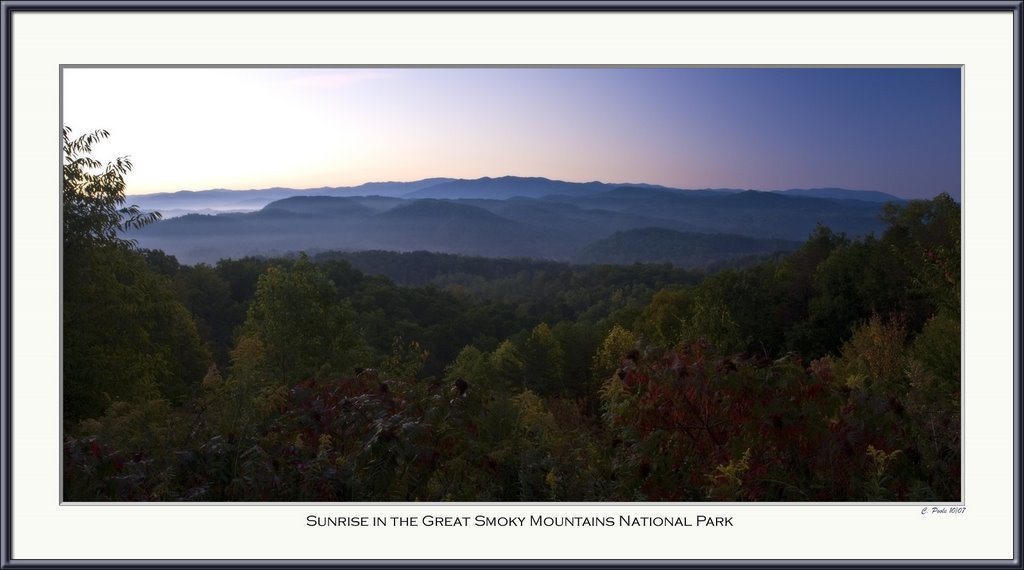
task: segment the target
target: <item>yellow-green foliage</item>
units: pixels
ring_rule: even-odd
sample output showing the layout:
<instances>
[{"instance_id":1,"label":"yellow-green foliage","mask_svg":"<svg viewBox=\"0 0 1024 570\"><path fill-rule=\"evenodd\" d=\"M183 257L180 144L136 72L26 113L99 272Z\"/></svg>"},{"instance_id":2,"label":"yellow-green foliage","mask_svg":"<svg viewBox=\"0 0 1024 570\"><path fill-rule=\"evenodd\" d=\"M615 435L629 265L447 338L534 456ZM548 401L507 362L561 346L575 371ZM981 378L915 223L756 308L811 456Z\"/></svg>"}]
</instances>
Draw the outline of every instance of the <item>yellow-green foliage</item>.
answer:
<instances>
[{"instance_id":1,"label":"yellow-green foliage","mask_svg":"<svg viewBox=\"0 0 1024 570\"><path fill-rule=\"evenodd\" d=\"M391 351L383 360L380 366L380 371L388 378L416 378L420 373L429 355L429 351L423 348L415 339L406 343L402 337L393 337Z\"/></svg>"},{"instance_id":2,"label":"yellow-green foliage","mask_svg":"<svg viewBox=\"0 0 1024 570\"><path fill-rule=\"evenodd\" d=\"M500 384L507 386L520 386L523 380L524 364L521 355L510 340L506 340L499 345L491 354L489 363L494 372L496 378Z\"/></svg>"},{"instance_id":3,"label":"yellow-green foliage","mask_svg":"<svg viewBox=\"0 0 1024 570\"><path fill-rule=\"evenodd\" d=\"M740 457L732 460L727 463L718 465L708 476L710 483L708 490L708 499L713 500L737 500L743 482L742 477L749 469L751 451L748 447Z\"/></svg>"},{"instance_id":4,"label":"yellow-green foliage","mask_svg":"<svg viewBox=\"0 0 1024 570\"><path fill-rule=\"evenodd\" d=\"M494 385L496 382L489 355L472 345L466 345L459 353L455 360L445 368L445 379L450 382L462 377L466 381L478 384Z\"/></svg>"},{"instance_id":5,"label":"yellow-green foliage","mask_svg":"<svg viewBox=\"0 0 1024 570\"><path fill-rule=\"evenodd\" d=\"M522 434L528 439L547 447L553 447L562 443L561 436L559 429L552 415L546 408L542 399L531 391L527 390L513 397L514 402L518 411L518 426Z\"/></svg>"},{"instance_id":6,"label":"yellow-green foliage","mask_svg":"<svg viewBox=\"0 0 1024 570\"><path fill-rule=\"evenodd\" d=\"M636 350L638 337L632 332L616 324L607 335L592 359L592 371L595 378L603 381L620 368L623 358L632 350Z\"/></svg>"},{"instance_id":7,"label":"yellow-green foliage","mask_svg":"<svg viewBox=\"0 0 1024 570\"><path fill-rule=\"evenodd\" d=\"M739 327L733 317L727 304L709 294L702 293L698 295L692 307L690 314L684 317L681 329L681 336L683 340L706 340L722 348L727 352L735 352L743 349L746 344L741 337Z\"/></svg>"},{"instance_id":8,"label":"yellow-green foliage","mask_svg":"<svg viewBox=\"0 0 1024 570\"><path fill-rule=\"evenodd\" d=\"M879 315L873 315L867 322L856 330L851 338L843 345L842 356L837 366L841 378L852 387L863 387L877 391L900 391L905 384L903 377L904 365L904 345L907 333L904 324L897 320L883 320Z\"/></svg>"},{"instance_id":9,"label":"yellow-green foliage","mask_svg":"<svg viewBox=\"0 0 1024 570\"><path fill-rule=\"evenodd\" d=\"M691 290L673 289L662 289L654 295L652 300L643 310L636 324L637 331L643 334L650 342L663 347L673 346L680 341L686 317L691 313L693 305L693 295Z\"/></svg>"},{"instance_id":10,"label":"yellow-green foliage","mask_svg":"<svg viewBox=\"0 0 1024 570\"><path fill-rule=\"evenodd\" d=\"M559 393L565 386L565 353L547 323L541 323L534 328L526 339L520 351L523 360L524 386L543 394L550 394Z\"/></svg>"}]
</instances>

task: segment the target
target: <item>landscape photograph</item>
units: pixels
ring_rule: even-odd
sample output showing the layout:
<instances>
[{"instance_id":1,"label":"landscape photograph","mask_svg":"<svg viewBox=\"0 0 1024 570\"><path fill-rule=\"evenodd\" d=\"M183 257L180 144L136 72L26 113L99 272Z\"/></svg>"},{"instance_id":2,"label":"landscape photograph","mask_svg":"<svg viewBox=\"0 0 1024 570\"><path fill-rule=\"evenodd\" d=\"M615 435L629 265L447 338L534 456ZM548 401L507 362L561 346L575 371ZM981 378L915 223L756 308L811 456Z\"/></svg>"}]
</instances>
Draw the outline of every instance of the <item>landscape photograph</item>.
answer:
<instances>
[{"instance_id":1,"label":"landscape photograph","mask_svg":"<svg viewBox=\"0 0 1024 570\"><path fill-rule=\"evenodd\" d=\"M61 499L66 502L594 502L946 503L962 501L961 352L962 80L960 67L65 67L61 70L61 132L55 135L62 171Z\"/></svg>"}]
</instances>

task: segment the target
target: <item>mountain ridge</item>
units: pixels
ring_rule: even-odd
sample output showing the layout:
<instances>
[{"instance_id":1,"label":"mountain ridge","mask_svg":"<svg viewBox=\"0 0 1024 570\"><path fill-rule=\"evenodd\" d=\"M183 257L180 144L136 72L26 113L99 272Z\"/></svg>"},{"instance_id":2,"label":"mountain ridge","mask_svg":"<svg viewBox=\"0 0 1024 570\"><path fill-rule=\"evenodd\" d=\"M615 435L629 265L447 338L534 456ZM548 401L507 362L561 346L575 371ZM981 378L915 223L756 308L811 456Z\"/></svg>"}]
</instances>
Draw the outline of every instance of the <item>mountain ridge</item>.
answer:
<instances>
[{"instance_id":1,"label":"mountain ridge","mask_svg":"<svg viewBox=\"0 0 1024 570\"><path fill-rule=\"evenodd\" d=\"M576 262L672 262L684 267L703 267L740 256L770 254L806 240L819 224L854 237L882 230L880 202L750 191L685 191L654 187L619 186L591 183L569 186L577 195L545 193L565 187L558 181L531 179L537 197L494 197L510 193L520 179L506 178L496 183L499 192L468 198L413 198L351 195L339 196L292 195L266 203L257 211L188 215L163 220L128 233L142 248L161 249L187 263L214 262L222 258L304 251L420 250L489 257L521 257Z\"/></svg>"},{"instance_id":2,"label":"mountain ridge","mask_svg":"<svg viewBox=\"0 0 1024 570\"><path fill-rule=\"evenodd\" d=\"M683 189L644 183L570 182L540 177L502 176L467 179L436 177L404 182L369 182L354 186L326 187L299 189L280 187L232 190L227 189L185 190L128 196L128 200L145 211L165 211L178 215L199 212L243 212L259 210L274 201L290 197L307 196L364 197L374 196L408 199L432 198L443 199L474 199L549 198L565 200L592 196L611 191L630 191L652 195L656 193L684 193L688 196L729 195L756 192L783 196L850 200L879 203L888 201L903 202L899 197L877 191L836 188L819 188L776 190L762 190L718 188Z\"/></svg>"}]
</instances>

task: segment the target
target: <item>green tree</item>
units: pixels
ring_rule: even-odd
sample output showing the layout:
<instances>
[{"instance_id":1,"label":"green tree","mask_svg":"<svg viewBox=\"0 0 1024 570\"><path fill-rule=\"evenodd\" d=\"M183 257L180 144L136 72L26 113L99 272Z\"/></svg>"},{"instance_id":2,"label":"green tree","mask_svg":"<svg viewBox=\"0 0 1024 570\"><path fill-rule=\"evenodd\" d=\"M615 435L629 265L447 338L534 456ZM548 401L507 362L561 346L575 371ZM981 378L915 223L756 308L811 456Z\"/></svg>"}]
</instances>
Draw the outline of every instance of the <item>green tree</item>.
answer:
<instances>
[{"instance_id":1,"label":"green tree","mask_svg":"<svg viewBox=\"0 0 1024 570\"><path fill-rule=\"evenodd\" d=\"M74 258L64 258L64 397L66 417L71 420L97 416L111 401L132 401L165 397L181 402L203 377L210 359L188 311L176 300L168 280L150 272L139 255L120 247L82 248Z\"/></svg>"},{"instance_id":2,"label":"green tree","mask_svg":"<svg viewBox=\"0 0 1024 570\"><path fill-rule=\"evenodd\" d=\"M563 349L554 336L550 327L545 323L541 323L534 328L523 344L521 351L524 367L525 387L541 394L554 394L559 393L565 388L565 355Z\"/></svg>"},{"instance_id":3,"label":"green tree","mask_svg":"<svg viewBox=\"0 0 1024 570\"><path fill-rule=\"evenodd\" d=\"M514 343L509 340L505 340L490 354L489 363L490 368L494 371L495 377L500 386L504 386L509 388L520 387L523 382L523 376L524 364L521 356Z\"/></svg>"},{"instance_id":4,"label":"green tree","mask_svg":"<svg viewBox=\"0 0 1024 570\"><path fill-rule=\"evenodd\" d=\"M446 369L445 378L451 382L461 378L465 381L476 384L494 385L496 383L494 378L495 372L487 355L473 345L467 345L461 350L456 358Z\"/></svg>"},{"instance_id":5,"label":"green tree","mask_svg":"<svg viewBox=\"0 0 1024 570\"><path fill-rule=\"evenodd\" d=\"M354 326L354 313L347 304L338 301L334 284L303 255L291 268L270 267L259 279L244 328L245 334L254 336L263 343L266 353L266 363L272 376L281 382L290 382L314 376L326 366L334 372L343 372L365 357L366 349L361 336Z\"/></svg>"},{"instance_id":6,"label":"green tree","mask_svg":"<svg viewBox=\"0 0 1024 570\"><path fill-rule=\"evenodd\" d=\"M593 376L602 383L616 371L630 352L636 349L638 339L634 333L617 325L610 331L593 357L592 368Z\"/></svg>"},{"instance_id":7,"label":"green tree","mask_svg":"<svg viewBox=\"0 0 1024 570\"><path fill-rule=\"evenodd\" d=\"M104 167L88 155L96 143L109 135L102 130L71 140L70 129L64 128L63 209L63 388L65 420L73 421L101 415L109 403L117 401L135 402L164 398L179 402L191 393L209 365L209 357L187 310L175 299L168 277L155 273L123 232L157 220L158 214L143 214L134 206L125 207L125 176L132 164L123 157Z\"/></svg>"},{"instance_id":8,"label":"green tree","mask_svg":"<svg viewBox=\"0 0 1024 570\"><path fill-rule=\"evenodd\" d=\"M697 293L691 313L683 320L682 337L688 340L705 339L726 352L734 352L742 350L749 344L749 338L745 336L734 318L726 300L719 298L716 291L702 288Z\"/></svg>"},{"instance_id":9,"label":"green tree","mask_svg":"<svg viewBox=\"0 0 1024 570\"><path fill-rule=\"evenodd\" d=\"M419 342L414 340L406 342L402 337L393 337L390 352L380 363L380 371L388 378L400 378L408 380L415 380L423 369L424 364L429 356L429 352L422 347Z\"/></svg>"},{"instance_id":10,"label":"green tree","mask_svg":"<svg viewBox=\"0 0 1024 570\"><path fill-rule=\"evenodd\" d=\"M228 365L228 354L233 343L234 330L243 323L246 315L245 307L232 298L229 283L211 266L204 264L198 264L194 266L183 266L173 276L173 285L178 297L191 313L202 335L206 340L219 366Z\"/></svg>"},{"instance_id":11,"label":"green tree","mask_svg":"<svg viewBox=\"0 0 1024 570\"><path fill-rule=\"evenodd\" d=\"M98 130L71 140L71 128L63 127L63 238L65 249L89 245L111 245L129 246L135 243L122 237L124 230L139 228L160 219L159 213L142 213L136 205L125 206L125 193L126 185L124 177L132 168L132 162L126 157L121 157L104 166L98 161L88 156L95 144L109 137L108 131Z\"/></svg>"},{"instance_id":12,"label":"green tree","mask_svg":"<svg viewBox=\"0 0 1024 570\"><path fill-rule=\"evenodd\" d=\"M596 406L596 388L591 381L591 366L594 355L601 343L604 329L591 323L583 322L561 321L552 327L552 333L557 342L563 349L565 360L565 367L566 389L567 395L593 399Z\"/></svg>"},{"instance_id":13,"label":"green tree","mask_svg":"<svg viewBox=\"0 0 1024 570\"><path fill-rule=\"evenodd\" d=\"M904 294L899 301L912 329L917 329L938 309L959 315L961 300L960 294L961 276L960 255L961 207L947 194L942 194L931 200L915 200L902 205L887 204L882 217L889 225L881 241L900 260L903 270L901 276L907 285L903 288Z\"/></svg>"},{"instance_id":14,"label":"green tree","mask_svg":"<svg viewBox=\"0 0 1024 570\"><path fill-rule=\"evenodd\" d=\"M634 328L648 340L656 345L668 348L673 346L681 340L683 328L685 324L685 317L693 310L693 289L666 288L657 292L636 321Z\"/></svg>"}]
</instances>

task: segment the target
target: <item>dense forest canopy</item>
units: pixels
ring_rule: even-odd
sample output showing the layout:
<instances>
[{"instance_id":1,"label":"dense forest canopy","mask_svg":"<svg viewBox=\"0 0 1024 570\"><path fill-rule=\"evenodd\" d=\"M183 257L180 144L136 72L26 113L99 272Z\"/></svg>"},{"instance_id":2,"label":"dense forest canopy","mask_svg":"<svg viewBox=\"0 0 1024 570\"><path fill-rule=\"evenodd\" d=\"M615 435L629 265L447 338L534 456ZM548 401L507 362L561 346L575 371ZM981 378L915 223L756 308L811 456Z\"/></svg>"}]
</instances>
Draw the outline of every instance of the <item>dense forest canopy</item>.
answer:
<instances>
[{"instance_id":1,"label":"dense forest canopy","mask_svg":"<svg viewBox=\"0 0 1024 570\"><path fill-rule=\"evenodd\" d=\"M188 266L164 251L140 248L124 232L156 220L125 203L125 159L104 167L88 157L103 131L74 138L65 130L63 323L64 499L71 501L905 501L960 500L960 206L947 196L881 206L880 232L851 237L820 225L790 252L697 272L664 263L603 265L420 252L364 251L230 258ZM641 239L676 240L679 236L647 232Z\"/></svg>"}]
</instances>

